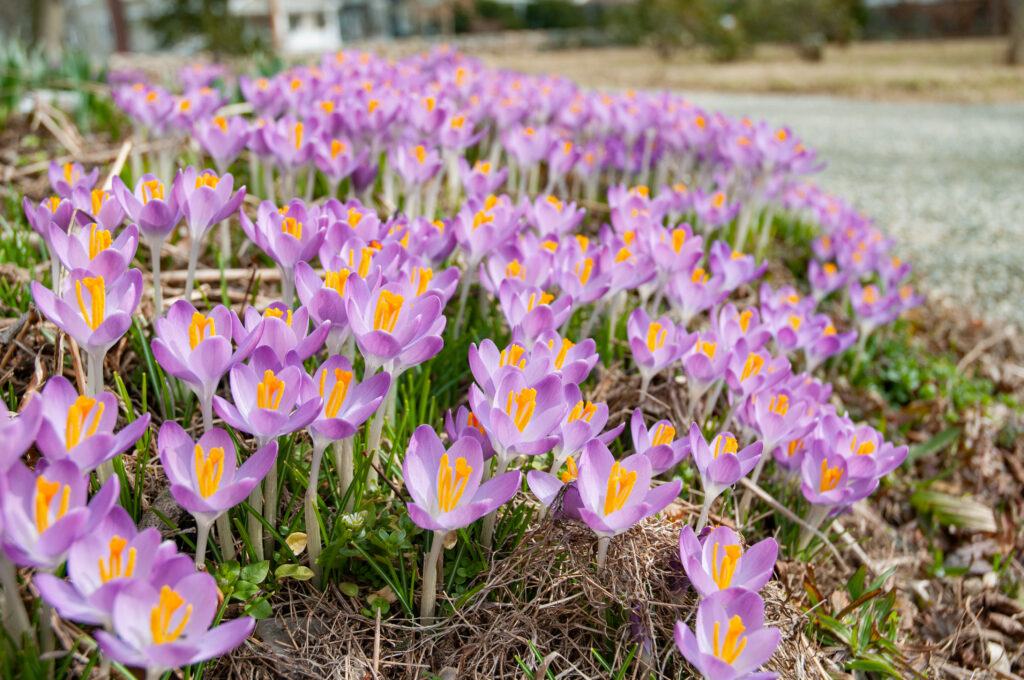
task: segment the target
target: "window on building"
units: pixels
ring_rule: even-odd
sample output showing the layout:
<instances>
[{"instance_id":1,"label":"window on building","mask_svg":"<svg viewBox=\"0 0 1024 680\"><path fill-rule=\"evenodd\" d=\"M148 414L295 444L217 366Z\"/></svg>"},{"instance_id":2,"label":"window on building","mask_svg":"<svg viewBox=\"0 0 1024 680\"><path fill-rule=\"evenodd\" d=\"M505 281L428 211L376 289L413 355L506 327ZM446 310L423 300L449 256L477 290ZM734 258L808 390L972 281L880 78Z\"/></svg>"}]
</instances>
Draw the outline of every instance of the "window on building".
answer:
<instances>
[{"instance_id":1,"label":"window on building","mask_svg":"<svg viewBox=\"0 0 1024 680\"><path fill-rule=\"evenodd\" d=\"M301 19L301 15L297 13L290 13L288 16L289 28L294 31L299 27Z\"/></svg>"},{"instance_id":2,"label":"window on building","mask_svg":"<svg viewBox=\"0 0 1024 680\"><path fill-rule=\"evenodd\" d=\"M316 12L314 16L315 25L319 28L324 28L326 25L326 15L322 12Z\"/></svg>"}]
</instances>

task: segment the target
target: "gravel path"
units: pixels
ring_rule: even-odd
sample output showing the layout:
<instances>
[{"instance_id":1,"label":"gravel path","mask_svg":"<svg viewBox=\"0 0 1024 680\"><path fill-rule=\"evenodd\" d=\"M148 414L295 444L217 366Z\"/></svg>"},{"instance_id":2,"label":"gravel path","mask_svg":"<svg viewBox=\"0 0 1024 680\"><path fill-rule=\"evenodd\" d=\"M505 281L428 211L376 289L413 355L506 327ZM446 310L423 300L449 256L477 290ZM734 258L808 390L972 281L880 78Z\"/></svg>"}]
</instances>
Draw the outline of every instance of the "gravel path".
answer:
<instances>
[{"instance_id":1,"label":"gravel path","mask_svg":"<svg viewBox=\"0 0 1024 680\"><path fill-rule=\"evenodd\" d=\"M941 291L982 314L1013 321L1024 328L1024 104L967 105L857 101L821 96L764 96L696 93L690 98L703 107L737 116L762 117L776 124L787 124L829 164L817 180L824 188L846 198L873 216L881 227L897 239L897 253L911 261L929 289Z\"/></svg>"}]
</instances>

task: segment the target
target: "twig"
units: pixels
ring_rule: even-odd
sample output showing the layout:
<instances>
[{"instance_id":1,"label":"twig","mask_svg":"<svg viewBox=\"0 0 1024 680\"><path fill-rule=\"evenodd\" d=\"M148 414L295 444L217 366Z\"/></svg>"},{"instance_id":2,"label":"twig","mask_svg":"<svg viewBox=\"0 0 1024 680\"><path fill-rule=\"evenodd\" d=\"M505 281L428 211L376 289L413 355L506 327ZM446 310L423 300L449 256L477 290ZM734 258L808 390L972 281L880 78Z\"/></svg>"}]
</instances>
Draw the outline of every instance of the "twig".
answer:
<instances>
[{"instance_id":1,"label":"twig","mask_svg":"<svg viewBox=\"0 0 1024 680\"><path fill-rule=\"evenodd\" d=\"M1014 326L1006 326L1000 331L978 342L957 364L956 369L956 373L963 373L964 369L972 363L986 351L1014 333Z\"/></svg>"},{"instance_id":2,"label":"twig","mask_svg":"<svg viewBox=\"0 0 1024 680\"><path fill-rule=\"evenodd\" d=\"M0 345L10 345L0 362L0 370L2 370L12 356L15 349L23 339L28 329L34 321L35 317L35 312L34 308L30 308L30 310L24 313L10 326L0 333Z\"/></svg>"},{"instance_id":3,"label":"twig","mask_svg":"<svg viewBox=\"0 0 1024 680\"><path fill-rule=\"evenodd\" d=\"M820 538L844 568L849 571L850 567L839 551L824 533L812 526L776 500L759 486L746 478L741 478L739 484L789 519Z\"/></svg>"},{"instance_id":4,"label":"twig","mask_svg":"<svg viewBox=\"0 0 1024 680\"><path fill-rule=\"evenodd\" d=\"M114 177L120 174L133 146L133 142L132 138L128 138L123 142L117 155L110 169L101 186L104 191L110 191L112 187L112 182Z\"/></svg>"}]
</instances>

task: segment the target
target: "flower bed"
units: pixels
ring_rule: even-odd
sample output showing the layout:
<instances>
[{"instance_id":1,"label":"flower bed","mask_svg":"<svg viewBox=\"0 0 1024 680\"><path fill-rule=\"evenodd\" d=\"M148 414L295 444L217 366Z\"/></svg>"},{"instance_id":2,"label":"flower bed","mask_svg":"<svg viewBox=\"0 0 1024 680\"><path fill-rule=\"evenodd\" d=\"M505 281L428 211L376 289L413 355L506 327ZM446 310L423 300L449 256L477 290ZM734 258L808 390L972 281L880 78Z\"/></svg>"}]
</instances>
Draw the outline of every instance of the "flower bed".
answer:
<instances>
[{"instance_id":1,"label":"flower bed","mask_svg":"<svg viewBox=\"0 0 1024 680\"><path fill-rule=\"evenodd\" d=\"M145 669L152 676L188 666L190 675L225 672L224 653L274 676L285 639L319 647L317 666L413 675L419 670L505 677L554 674L749 677L760 669L790 677L824 657L820 643L844 645L840 668L898 675L917 673L904 652L888 571L869 558L854 572L840 551L858 542L839 519L904 462L909 448L850 415L835 391L867 374L878 331L924 300L906 282L910 270L872 220L807 181L821 163L788 129L706 113L674 94L582 92L566 80L492 71L457 53L438 50L396 62L345 52L268 77L238 79L243 102L232 104L233 76L223 67L192 66L178 74L179 95L132 74L119 74L113 97L134 121L136 146L110 168L51 165L52 199L24 204L26 218L50 254L49 276L30 287L54 361L7 403L19 416L0 420L9 442L0 479L8 650L53 648L49 609L83 628L56 623L64 647L84 650L63 664ZM816 572L804 571L807 598L792 597L796 566L834 561L849 603L825 616ZM19 577L41 595L34 625L19 598ZM347 648L333 660L324 639Z\"/></svg>"}]
</instances>

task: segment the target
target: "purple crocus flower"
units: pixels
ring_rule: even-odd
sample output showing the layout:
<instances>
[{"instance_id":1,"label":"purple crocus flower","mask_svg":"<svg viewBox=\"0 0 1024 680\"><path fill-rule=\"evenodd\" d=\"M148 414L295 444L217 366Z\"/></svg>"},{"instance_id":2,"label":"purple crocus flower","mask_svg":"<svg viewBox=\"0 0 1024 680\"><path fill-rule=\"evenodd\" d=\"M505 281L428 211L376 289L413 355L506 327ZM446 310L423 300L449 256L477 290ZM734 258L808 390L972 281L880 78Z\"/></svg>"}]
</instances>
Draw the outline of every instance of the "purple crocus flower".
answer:
<instances>
[{"instance_id":1,"label":"purple crocus flower","mask_svg":"<svg viewBox=\"0 0 1024 680\"><path fill-rule=\"evenodd\" d=\"M314 325L318 327L329 324L329 330L325 342L329 354L336 354L340 352L345 339L349 336L350 330L347 320L346 301L346 286L349 276L353 274L352 270L342 267L335 270L328 269L322 279L308 263L301 262L296 265L295 274L296 289L302 306L307 309Z\"/></svg>"},{"instance_id":2,"label":"purple crocus flower","mask_svg":"<svg viewBox=\"0 0 1024 680\"><path fill-rule=\"evenodd\" d=\"M67 564L67 581L45 573L37 573L33 579L42 596L62 617L86 625L111 626L114 600L119 590L135 579L158 586L174 582L195 572L194 563L187 556L179 554L173 541L161 541L160 531L153 527L139 532L127 511L115 505L94 530L78 539L69 550Z\"/></svg>"},{"instance_id":3,"label":"purple crocus flower","mask_svg":"<svg viewBox=\"0 0 1024 680\"><path fill-rule=\"evenodd\" d=\"M259 206L255 224L240 210L239 216L243 230L280 268L282 279L282 300L287 307L291 307L294 295L294 268L299 261L308 262L316 255L325 237L323 226L316 209L308 209L301 199L294 199L280 209L269 201L263 201Z\"/></svg>"},{"instance_id":4,"label":"purple crocus flower","mask_svg":"<svg viewBox=\"0 0 1024 680\"><path fill-rule=\"evenodd\" d=\"M408 368L435 356L443 346L441 335L446 323L439 294L432 291L410 298L401 294L396 286L389 285L370 291L362 281L356 279L348 283L350 297L346 300L348 320L359 348L373 372L377 367L384 366L395 377Z\"/></svg>"},{"instance_id":5,"label":"purple crocus flower","mask_svg":"<svg viewBox=\"0 0 1024 680\"><path fill-rule=\"evenodd\" d=\"M235 313L222 305L215 306L208 315L201 314L186 300L178 300L170 308L166 316L153 320L156 336L152 341L153 355L164 370L187 384L199 400L204 422L204 430L212 428L212 404L213 396L222 377L231 367L246 359L254 351L266 326L259 325L239 341L238 349L233 351L232 338L237 320Z\"/></svg>"},{"instance_id":6,"label":"purple crocus flower","mask_svg":"<svg viewBox=\"0 0 1024 680\"><path fill-rule=\"evenodd\" d=\"M682 356L686 352L691 349L698 339L696 333L687 334L684 328L678 327L667 317L662 317L653 322L643 307L637 307L627 320L627 335L633 358L642 377L641 393L645 395L651 379Z\"/></svg>"},{"instance_id":7,"label":"purple crocus flower","mask_svg":"<svg viewBox=\"0 0 1024 680\"><path fill-rule=\"evenodd\" d=\"M449 441L455 441L467 436L475 439L480 443L484 460L488 460L496 454L491 445L486 433L473 414L471 410L464 406L460 406L454 415L450 409L446 412L445 421L445 428Z\"/></svg>"},{"instance_id":8,"label":"purple crocus flower","mask_svg":"<svg viewBox=\"0 0 1024 680\"><path fill-rule=\"evenodd\" d=\"M8 411L6 403L0 403L0 441L4 442L3 450L0 454L0 475L20 458L32 445L40 428L42 413L42 398L35 396L31 396L20 413Z\"/></svg>"},{"instance_id":9,"label":"purple crocus flower","mask_svg":"<svg viewBox=\"0 0 1024 680\"><path fill-rule=\"evenodd\" d=\"M88 190L84 187L76 187L72 194L71 200L74 207L78 212L78 220L81 224L83 215L88 216L103 229L114 230L122 224L126 214L119 201L115 199L112 192L101 189Z\"/></svg>"},{"instance_id":10,"label":"purple crocus flower","mask_svg":"<svg viewBox=\"0 0 1024 680\"><path fill-rule=\"evenodd\" d=\"M498 170L492 170L492 164L485 161L477 161L471 168L463 156L459 156L458 160L459 174L466 195L470 198L483 198L498 191L505 181L508 174L508 168L502 168Z\"/></svg>"},{"instance_id":11,"label":"purple crocus flower","mask_svg":"<svg viewBox=\"0 0 1024 680\"><path fill-rule=\"evenodd\" d=\"M48 168L48 177L50 185L58 196L65 199L70 199L74 190L80 188L90 192L98 180L99 168L94 168L87 174L80 163L66 163L61 165L52 160Z\"/></svg>"},{"instance_id":12,"label":"purple crocus flower","mask_svg":"<svg viewBox=\"0 0 1024 680\"><path fill-rule=\"evenodd\" d=\"M81 227L73 234L64 231L55 224L51 224L49 241L53 254L68 271L78 269L104 271L117 275L124 272L136 254L139 238L137 226L130 223L116 238L111 239L110 231L103 228L98 222Z\"/></svg>"},{"instance_id":13,"label":"purple crocus flower","mask_svg":"<svg viewBox=\"0 0 1024 680\"><path fill-rule=\"evenodd\" d=\"M760 278L767 269L767 261L758 266L753 255L745 255L738 251L734 251L725 241L719 240L711 244L708 260L710 268L714 275L723 277L723 288L734 290L741 285Z\"/></svg>"},{"instance_id":14,"label":"purple crocus flower","mask_svg":"<svg viewBox=\"0 0 1024 680\"><path fill-rule=\"evenodd\" d=\"M193 135L205 152L212 158L219 173L223 174L245 147L250 135L249 124L242 116L220 117L212 118L199 118L192 125L192 131Z\"/></svg>"},{"instance_id":15,"label":"purple crocus flower","mask_svg":"<svg viewBox=\"0 0 1024 680\"><path fill-rule=\"evenodd\" d=\"M447 451L430 425L421 425L415 431L408 446L403 464L404 481L413 500L408 505L410 519L424 529L449 531L467 526L507 502L519 489L522 477L519 471L503 472L481 484L485 461L479 444L473 437L464 437L456 440Z\"/></svg>"},{"instance_id":16,"label":"purple crocus flower","mask_svg":"<svg viewBox=\"0 0 1024 680\"><path fill-rule=\"evenodd\" d=\"M805 356L807 372L812 372L826 359L845 351L855 343L858 336L857 331L850 331L842 333L837 332L835 326L829 321L816 338L804 344L803 348Z\"/></svg>"},{"instance_id":17,"label":"purple crocus flower","mask_svg":"<svg viewBox=\"0 0 1024 680\"><path fill-rule=\"evenodd\" d=\"M293 311L281 302L273 302L261 313L251 306L246 308L244 321L240 321L235 315L231 316L235 341L239 344L248 346L253 334L262 331L255 348L269 348L277 358L277 362L282 365L301 363L320 350L329 334L331 326L328 322L319 323L314 330L310 332L309 311L301 306Z\"/></svg>"},{"instance_id":18,"label":"purple crocus flower","mask_svg":"<svg viewBox=\"0 0 1024 680\"><path fill-rule=\"evenodd\" d=\"M150 414L146 413L115 434L113 430L118 416L117 398L107 391L94 397L80 396L71 382L62 376L54 376L46 384L40 396L42 403L42 418L36 442L39 451L50 461L68 460L76 465L83 474L88 474L105 462L111 460L135 444L149 426Z\"/></svg>"},{"instance_id":19,"label":"purple crocus flower","mask_svg":"<svg viewBox=\"0 0 1024 680\"><path fill-rule=\"evenodd\" d=\"M236 452L233 440L225 430L214 428L207 430L198 441L193 441L181 426L171 420L161 426L157 444L162 465L170 483L170 490L177 503L195 518L198 530L195 565L204 564L206 544L211 526L218 517L240 503L265 477L277 459L277 443L273 441L261 447L241 467L237 467Z\"/></svg>"},{"instance_id":20,"label":"purple crocus flower","mask_svg":"<svg viewBox=\"0 0 1024 680\"><path fill-rule=\"evenodd\" d=\"M572 296L566 295L556 298L538 287L524 286L506 278L499 288L498 298L506 320L513 333L530 348L541 334L558 329L569 317L572 311Z\"/></svg>"},{"instance_id":21,"label":"purple crocus flower","mask_svg":"<svg viewBox=\"0 0 1024 680\"><path fill-rule=\"evenodd\" d=\"M762 456L763 442L756 442L740 450L738 446L738 440L731 433L725 432L720 434L712 440L711 445L705 440L698 425L695 423L691 426L689 438L693 459L701 478L704 495L704 505L701 518L698 522L698 530L703 528L706 523L711 504L720 494L750 472L758 463Z\"/></svg>"},{"instance_id":22,"label":"purple crocus flower","mask_svg":"<svg viewBox=\"0 0 1024 680\"><path fill-rule=\"evenodd\" d=\"M15 564L49 570L53 570L63 563L68 551L77 539L90 532L107 514L116 502L120 489L117 476L110 477L90 502L86 503L89 481L72 461L62 460L53 463L39 462L33 472L18 460L0 475L0 515L3 531L0 542L8 558Z\"/></svg>"},{"instance_id":23,"label":"purple crocus flower","mask_svg":"<svg viewBox=\"0 0 1024 680\"><path fill-rule=\"evenodd\" d=\"M411 147L401 144L391 149L388 156L389 162L402 179L407 189L421 186L434 177L442 166L440 155L435 148L429 148L421 144Z\"/></svg>"},{"instance_id":24,"label":"purple crocus flower","mask_svg":"<svg viewBox=\"0 0 1024 680\"><path fill-rule=\"evenodd\" d=\"M555 471L561 468L566 459L577 456L589 441L596 438L606 445L615 440L625 427L625 423L621 423L607 432L602 433L609 416L608 404L601 402L594 403L583 399L580 389L576 384L570 383L564 386L563 399L568 409L559 427L559 443L553 448L554 457L551 470Z\"/></svg>"},{"instance_id":25,"label":"purple crocus flower","mask_svg":"<svg viewBox=\"0 0 1024 680\"><path fill-rule=\"evenodd\" d=\"M218 609L219 595L215 579L209 573L201 572L185 576L172 585L155 586L140 580L134 580L121 589L114 601L112 613L113 632L95 631L95 637L103 653L111 658L129 666L147 668L147 677L156 678L168 670L201 662L225 654L240 645L254 629L255 621L250 617L244 617L210 628Z\"/></svg>"},{"instance_id":26,"label":"purple crocus flower","mask_svg":"<svg viewBox=\"0 0 1024 680\"><path fill-rule=\"evenodd\" d=\"M70 273L60 297L34 280L30 286L34 300L41 313L75 340L89 356L90 394L98 393L102 384L102 361L108 350L121 338L131 325L132 316L140 301L143 285L141 272L135 268L116 276L120 262L106 261L97 263L95 271L75 270Z\"/></svg>"},{"instance_id":27,"label":"purple crocus flower","mask_svg":"<svg viewBox=\"0 0 1024 680\"><path fill-rule=\"evenodd\" d=\"M592 440L585 448L580 458L577 484L581 500L580 515L584 522L602 538L609 538L624 532L642 520L662 510L677 497L681 489L681 482L676 480L651 488L651 466L648 457L639 454L629 456L617 462L606 446L597 440Z\"/></svg>"},{"instance_id":28,"label":"purple crocus flower","mask_svg":"<svg viewBox=\"0 0 1024 680\"><path fill-rule=\"evenodd\" d=\"M871 494L878 485L878 477L856 477L849 473L857 460L849 461L841 452L834 449L831 442L815 440L803 460L801 467L801 489L806 499L815 506L822 506L830 508L844 507Z\"/></svg>"},{"instance_id":29,"label":"purple crocus flower","mask_svg":"<svg viewBox=\"0 0 1024 680\"><path fill-rule=\"evenodd\" d=\"M537 230L539 234L557 237L571 232L576 229L583 219L586 213L585 209L577 207L575 203L565 204L552 194L545 196L538 196L529 207L527 212L530 222Z\"/></svg>"},{"instance_id":30,"label":"purple crocus flower","mask_svg":"<svg viewBox=\"0 0 1024 680\"><path fill-rule=\"evenodd\" d=\"M275 438L306 427L315 419L321 408L321 400L311 378L299 364L292 364L281 368L271 348L260 348L254 352L249 364L236 364L229 373L232 403L219 396L214 397L215 411L233 428L253 435L261 446Z\"/></svg>"},{"instance_id":31,"label":"purple crocus flower","mask_svg":"<svg viewBox=\"0 0 1024 680\"><path fill-rule=\"evenodd\" d=\"M637 408L633 413L630 424L633 447L636 454L645 455L650 461L653 475L658 475L671 469L690 454L690 442L688 438L675 439L676 428L667 420L660 420L653 424L649 431L646 427L641 409Z\"/></svg>"},{"instance_id":32,"label":"purple crocus flower","mask_svg":"<svg viewBox=\"0 0 1024 680\"><path fill-rule=\"evenodd\" d=\"M336 194L338 185L366 161L370 150L365 148L357 153L350 140L342 138L331 138L318 145L314 153L314 162L316 166L328 181L328 195L332 197Z\"/></svg>"},{"instance_id":33,"label":"purple crocus flower","mask_svg":"<svg viewBox=\"0 0 1024 680\"><path fill-rule=\"evenodd\" d=\"M772 655L779 643L781 635L778 629L764 627L764 602L756 592L740 589L732 589L715 593L704 599L698 607L695 626L696 635L680 620L675 625L675 641L683 656L708 680L775 680L777 673L756 672Z\"/></svg>"},{"instance_id":34,"label":"purple crocus flower","mask_svg":"<svg viewBox=\"0 0 1024 680\"><path fill-rule=\"evenodd\" d=\"M172 188L168 189L155 175L148 173L141 176L132 193L119 177L114 176L112 187L114 194L127 214L129 219L136 223L142 236L152 248L158 248L182 219L182 208Z\"/></svg>"},{"instance_id":35,"label":"purple crocus flower","mask_svg":"<svg viewBox=\"0 0 1024 680\"><path fill-rule=\"evenodd\" d=\"M727 348L720 347L719 339L715 333L710 330L700 334L698 339L693 345L693 350L684 354L682 362L690 383L690 399L695 402L716 381L723 377L731 355Z\"/></svg>"},{"instance_id":36,"label":"purple crocus flower","mask_svg":"<svg viewBox=\"0 0 1024 680\"><path fill-rule=\"evenodd\" d=\"M237 211L245 196L245 186L233 193L234 183L232 175L224 174L219 177L210 170L199 171L192 166L187 166L180 174L172 189L176 201L181 208L190 233L190 244L185 299L190 299L191 295L193 278L199 255L205 238L214 225L221 222ZM230 253L221 253L222 257L227 258ZM222 247L226 244L222 241Z\"/></svg>"},{"instance_id":37,"label":"purple crocus flower","mask_svg":"<svg viewBox=\"0 0 1024 680\"><path fill-rule=\"evenodd\" d=\"M386 372L377 373L360 382L353 381L354 372L349 360L341 355L332 355L318 369L313 378L313 383L318 389L323 405L317 418L308 426L315 447L323 450L327 444L352 436L357 430L378 408L390 386L391 376Z\"/></svg>"},{"instance_id":38,"label":"purple crocus flower","mask_svg":"<svg viewBox=\"0 0 1024 680\"><path fill-rule=\"evenodd\" d=\"M753 591L759 591L771 577L778 554L778 545L774 538L766 538L744 551L739 537L732 529L723 526L715 528L701 542L690 526L684 526L680 534L679 545L681 563L688 578L701 597L707 597L721 590L732 588L741 588Z\"/></svg>"}]
</instances>

